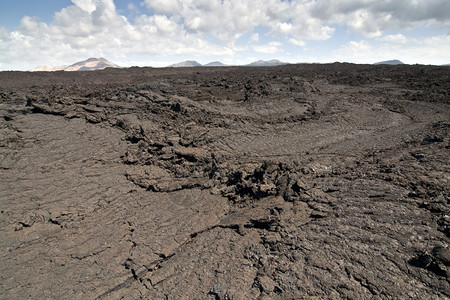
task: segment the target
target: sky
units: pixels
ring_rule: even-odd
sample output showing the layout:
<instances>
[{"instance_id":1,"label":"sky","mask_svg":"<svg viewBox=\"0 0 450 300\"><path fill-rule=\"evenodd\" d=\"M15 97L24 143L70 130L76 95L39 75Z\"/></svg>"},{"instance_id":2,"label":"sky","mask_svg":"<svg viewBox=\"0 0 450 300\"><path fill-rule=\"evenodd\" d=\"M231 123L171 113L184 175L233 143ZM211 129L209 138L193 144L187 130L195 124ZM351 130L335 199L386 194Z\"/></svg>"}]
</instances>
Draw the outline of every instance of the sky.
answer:
<instances>
[{"instance_id":1,"label":"sky","mask_svg":"<svg viewBox=\"0 0 450 300\"><path fill-rule=\"evenodd\" d=\"M328 63L333 62L372 63L396 58L407 64L431 64L438 65L450 63L450 0L444 0L39 0L0 0L0 70L29 70L42 65L52 66L67 65L92 57L103 57L123 67L136 66L146 66L161 67L185 60L195 60L203 64L213 61L219 61L231 65L247 64L257 60L277 59L291 63Z\"/></svg>"}]
</instances>

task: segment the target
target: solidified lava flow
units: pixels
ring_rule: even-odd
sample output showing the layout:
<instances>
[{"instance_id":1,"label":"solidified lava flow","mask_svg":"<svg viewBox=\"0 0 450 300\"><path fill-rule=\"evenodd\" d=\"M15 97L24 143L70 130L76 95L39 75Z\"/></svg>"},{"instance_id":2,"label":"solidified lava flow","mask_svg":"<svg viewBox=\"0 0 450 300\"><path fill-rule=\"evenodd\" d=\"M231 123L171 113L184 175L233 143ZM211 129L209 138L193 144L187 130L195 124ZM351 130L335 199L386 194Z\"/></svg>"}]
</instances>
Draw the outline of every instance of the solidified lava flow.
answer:
<instances>
[{"instance_id":1,"label":"solidified lava flow","mask_svg":"<svg viewBox=\"0 0 450 300\"><path fill-rule=\"evenodd\" d=\"M166 299L219 299L396 298L441 299L450 297L449 203L450 157L450 68L427 66L374 66L337 64L323 65L288 65L276 67L223 67L110 69L88 72L0 72L0 222L1 228L0 299Z\"/></svg>"}]
</instances>

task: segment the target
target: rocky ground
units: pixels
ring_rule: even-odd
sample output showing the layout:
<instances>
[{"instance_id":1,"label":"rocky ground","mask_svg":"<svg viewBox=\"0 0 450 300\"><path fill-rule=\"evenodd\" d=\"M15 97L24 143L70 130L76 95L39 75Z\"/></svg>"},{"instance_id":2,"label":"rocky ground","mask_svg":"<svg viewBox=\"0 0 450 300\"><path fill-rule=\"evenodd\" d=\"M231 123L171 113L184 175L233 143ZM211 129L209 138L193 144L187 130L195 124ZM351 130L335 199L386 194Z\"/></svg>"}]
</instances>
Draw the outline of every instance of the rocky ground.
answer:
<instances>
[{"instance_id":1,"label":"rocky ground","mask_svg":"<svg viewBox=\"0 0 450 300\"><path fill-rule=\"evenodd\" d=\"M315 299L445 299L450 297L449 202L450 158L450 69L446 67L418 66L375 66L333 64L329 65L293 65L265 68L242 67L163 69L140 68L103 70L94 72L0 73L0 298L5 299Z\"/></svg>"}]
</instances>

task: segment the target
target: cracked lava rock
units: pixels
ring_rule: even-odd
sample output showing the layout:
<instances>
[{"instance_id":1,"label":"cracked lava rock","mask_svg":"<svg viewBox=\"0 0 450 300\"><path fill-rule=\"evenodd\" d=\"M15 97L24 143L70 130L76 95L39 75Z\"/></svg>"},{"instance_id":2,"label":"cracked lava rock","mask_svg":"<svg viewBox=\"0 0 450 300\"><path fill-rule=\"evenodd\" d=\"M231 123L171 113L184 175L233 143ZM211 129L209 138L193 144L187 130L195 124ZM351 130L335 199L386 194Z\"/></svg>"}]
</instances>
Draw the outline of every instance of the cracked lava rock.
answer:
<instances>
[{"instance_id":1,"label":"cracked lava rock","mask_svg":"<svg viewBox=\"0 0 450 300\"><path fill-rule=\"evenodd\" d=\"M90 72L0 72L0 246L0 299L326 299L445 299L450 297L449 192L450 69L446 67L420 66L374 66L337 64L325 65L289 65L277 67L147 68L112 69Z\"/></svg>"}]
</instances>

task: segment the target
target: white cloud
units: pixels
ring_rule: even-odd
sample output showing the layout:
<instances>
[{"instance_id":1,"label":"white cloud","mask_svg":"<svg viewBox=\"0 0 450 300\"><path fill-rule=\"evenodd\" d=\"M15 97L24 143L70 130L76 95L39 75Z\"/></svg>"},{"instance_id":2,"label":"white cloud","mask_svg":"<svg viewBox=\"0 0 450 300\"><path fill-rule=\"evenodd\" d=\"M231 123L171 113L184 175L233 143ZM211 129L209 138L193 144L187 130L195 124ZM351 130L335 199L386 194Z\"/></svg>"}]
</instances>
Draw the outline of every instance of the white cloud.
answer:
<instances>
[{"instance_id":1,"label":"white cloud","mask_svg":"<svg viewBox=\"0 0 450 300\"><path fill-rule=\"evenodd\" d=\"M328 1L318 1L312 6L310 11L312 16L321 20L327 23L333 23L343 25L355 32L360 33L367 37L378 37L382 35L383 31L395 29L406 29L414 27L424 23L437 24L445 27L450 26L450 1L446 0L374 0L330 0Z\"/></svg>"},{"instance_id":2,"label":"white cloud","mask_svg":"<svg viewBox=\"0 0 450 300\"><path fill-rule=\"evenodd\" d=\"M182 21L182 24L187 31L193 33L207 33L212 35L225 43L230 43L234 41L244 34L252 31L258 27L264 27L271 28L275 34L292 35L300 39L324 40L329 38L333 32L332 28L324 24L318 19L314 20L308 12L310 8L309 1L254 0L171 0L167 1L157 0L146 0L145 3L149 10L158 13L169 13L173 16Z\"/></svg>"},{"instance_id":3,"label":"white cloud","mask_svg":"<svg viewBox=\"0 0 450 300\"><path fill-rule=\"evenodd\" d=\"M289 34L289 32L293 29L293 25L290 23L282 22L275 25L274 30L282 34Z\"/></svg>"},{"instance_id":4,"label":"white cloud","mask_svg":"<svg viewBox=\"0 0 450 300\"><path fill-rule=\"evenodd\" d=\"M303 41L292 38L288 40L290 41L289 42L294 45L300 47L305 47L306 45L307 44Z\"/></svg>"},{"instance_id":5,"label":"white cloud","mask_svg":"<svg viewBox=\"0 0 450 300\"><path fill-rule=\"evenodd\" d=\"M168 13L175 14L180 12L183 6L182 1L178 0L145 0L144 2L145 4L148 8L156 13Z\"/></svg>"},{"instance_id":6,"label":"white cloud","mask_svg":"<svg viewBox=\"0 0 450 300\"><path fill-rule=\"evenodd\" d=\"M0 60L3 68L20 69L32 69L35 65L45 64L58 65L68 63L91 56L105 56L111 58L127 55L177 55L181 54L200 55L204 54L213 55L232 55L232 51L226 47L212 44L194 35L190 34L178 23L165 15L143 16L138 17L133 25L124 17L118 14L113 1L108 0L92 1L95 5L94 11L87 5L88 1L74 1L74 5L67 7L56 13L51 24L41 23L35 18L26 16L22 19L21 24L15 31L9 32L3 28L0 32L0 47L2 54Z\"/></svg>"},{"instance_id":7,"label":"white cloud","mask_svg":"<svg viewBox=\"0 0 450 300\"><path fill-rule=\"evenodd\" d=\"M421 64L448 64L450 60L450 36L446 35L442 35L423 39L410 39L402 43L397 42L391 43L363 40L359 41L352 41L335 50L330 57L331 61L343 61L359 63L371 63L394 59L398 59L405 63L412 64L418 63Z\"/></svg>"},{"instance_id":8,"label":"white cloud","mask_svg":"<svg viewBox=\"0 0 450 300\"><path fill-rule=\"evenodd\" d=\"M443 43L442 45L416 40L397 30L417 27L446 29L450 27L450 1L446 0L294 0L289 1L277 0L143 0L140 9L145 10L138 13L135 5L129 5L128 10L135 10L137 17L131 22L117 11L114 0L72 0L73 4L55 13L52 22L46 24L31 16L23 17L19 26L13 32L0 27L0 68L30 69L39 64L61 65L91 56L105 56L111 59L137 56L148 57L154 62L158 56L163 60L172 55L187 56L218 56L228 62L231 56L238 54L253 56L258 54L289 53L284 47L301 47L303 51L308 41L326 41L334 35L337 26L361 35L366 39L349 43L332 53L333 57L356 62L367 62L380 60L379 58L409 51L411 59L417 58L420 63L419 51L429 51L421 56L436 62L439 56L450 61L449 54L440 49L448 50L448 39L441 35L430 41ZM236 56L236 60L246 60L243 56ZM246 45L243 37L248 38Z\"/></svg>"},{"instance_id":9,"label":"white cloud","mask_svg":"<svg viewBox=\"0 0 450 300\"><path fill-rule=\"evenodd\" d=\"M405 45L401 45L403 54L399 57L404 57L408 59L408 63L435 64L449 64L450 58L449 54L450 52L450 35L441 35L439 36L435 36L423 39L415 39Z\"/></svg>"},{"instance_id":10,"label":"white cloud","mask_svg":"<svg viewBox=\"0 0 450 300\"><path fill-rule=\"evenodd\" d=\"M4 27L1 27L0 25L0 42L6 42L10 40L10 34L8 30Z\"/></svg>"},{"instance_id":11,"label":"white cloud","mask_svg":"<svg viewBox=\"0 0 450 300\"><path fill-rule=\"evenodd\" d=\"M335 60L342 61L354 61L360 63L368 63L367 58L373 56L373 48L371 44L366 40L362 40L360 41L351 41L340 48L333 53L337 59Z\"/></svg>"},{"instance_id":12,"label":"white cloud","mask_svg":"<svg viewBox=\"0 0 450 300\"><path fill-rule=\"evenodd\" d=\"M89 13L92 13L96 8L95 0L71 0L76 6Z\"/></svg>"},{"instance_id":13,"label":"white cloud","mask_svg":"<svg viewBox=\"0 0 450 300\"><path fill-rule=\"evenodd\" d=\"M254 33L250 38L250 40L248 41L255 43L259 42L259 35L258 33Z\"/></svg>"},{"instance_id":14,"label":"white cloud","mask_svg":"<svg viewBox=\"0 0 450 300\"><path fill-rule=\"evenodd\" d=\"M373 19L373 15L372 15L365 9L360 9L353 12L349 17L346 22L347 27L356 32L362 33L365 36L371 38L378 37L382 35L382 31L380 29L379 23ZM383 16L385 23L391 16Z\"/></svg>"},{"instance_id":15,"label":"white cloud","mask_svg":"<svg viewBox=\"0 0 450 300\"><path fill-rule=\"evenodd\" d=\"M409 40L402 34L397 34L395 35L388 35L377 38L377 40L386 42L399 43L405 43Z\"/></svg>"},{"instance_id":16,"label":"white cloud","mask_svg":"<svg viewBox=\"0 0 450 300\"><path fill-rule=\"evenodd\" d=\"M279 52L280 50L281 43L277 42L271 42L265 45L256 45L251 48L256 52L266 54L273 54Z\"/></svg>"}]
</instances>

